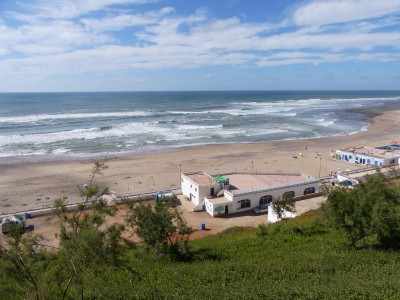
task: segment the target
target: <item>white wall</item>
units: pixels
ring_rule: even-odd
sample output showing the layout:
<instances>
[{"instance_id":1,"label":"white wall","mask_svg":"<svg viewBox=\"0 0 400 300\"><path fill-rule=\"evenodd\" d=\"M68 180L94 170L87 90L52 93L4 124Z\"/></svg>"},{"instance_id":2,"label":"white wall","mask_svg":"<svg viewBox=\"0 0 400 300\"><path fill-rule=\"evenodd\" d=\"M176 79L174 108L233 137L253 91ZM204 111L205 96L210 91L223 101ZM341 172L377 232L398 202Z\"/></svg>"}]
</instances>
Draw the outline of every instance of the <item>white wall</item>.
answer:
<instances>
[{"instance_id":1,"label":"white wall","mask_svg":"<svg viewBox=\"0 0 400 300\"><path fill-rule=\"evenodd\" d=\"M213 216L214 212L214 207L213 203L211 203L207 198L205 201L206 212L212 216Z\"/></svg>"},{"instance_id":2,"label":"white wall","mask_svg":"<svg viewBox=\"0 0 400 300\"><path fill-rule=\"evenodd\" d=\"M181 190L183 195L189 199L191 199L194 204L197 205L199 204L199 188L198 184L190 180L189 178L182 174L181 177ZM189 196L192 195L192 197Z\"/></svg>"},{"instance_id":3,"label":"white wall","mask_svg":"<svg viewBox=\"0 0 400 300\"><path fill-rule=\"evenodd\" d=\"M313 187L315 188L315 192L318 193L319 191L319 181L314 183L305 183L305 184L293 187L284 187L281 189L259 192L252 194L243 195L235 196L233 198L232 204L229 213L241 212L253 209L258 206L260 202L260 198L263 196L271 195L274 200L282 197L285 192L291 191L295 191L295 197L302 196L304 195L304 191L306 188ZM239 200L250 199L250 207L244 208L237 208Z\"/></svg>"},{"instance_id":4,"label":"white wall","mask_svg":"<svg viewBox=\"0 0 400 300\"><path fill-rule=\"evenodd\" d=\"M263 196L272 195L273 199L281 198L286 191L295 191L295 197L304 196L304 190L310 187L314 187L316 192L319 192L319 182L312 183L306 183L297 186L271 190L267 191L257 192L245 195L233 195L226 190L224 194L225 198L232 201L229 205L228 214L251 210L258 206L260 202L260 198ZM214 187L214 196L221 190L220 184L218 183L206 186L200 186L183 174L181 176L181 189L183 195L190 199L190 194L192 194L192 201L195 206L194 211L203 210L203 204L205 204L205 208L208 213L213 216L217 214L214 211L214 205L209 201L203 199L210 197L210 189ZM250 207L242 208L237 208L239 200L248 199L250 200Z\"/></svg>"},{"instance_id":5,"label":"white wall","mask_svg":"<svg viewBox=\"0 0 400 300\"><path fill-rule=\"evenodd\" d=\"M209 200L210 199L205 198L205 205L207 213L214 217L215 216L220 216L225 215L225 206L228 206L228 214L230 214L232 209L232 203L214 204ZM224 207L223 208L223 210L219 213L215 211L215 207L216 208L220 206Z\"/></svg>"},{"instance_id":6,"label":"white wall","mask_svg":"<svg viewBox=\"0 0 400 300\"><path fill-rule=\"evenodd\" d=\"M336 153L336 158L339 160L343 160L347 162L355 164L357 161L357 163L362 165L366 165L370 164L372 166L376 166L381 167L381 166L390 164L390 162L391 158L383 159L385 158L377 158L370 156L346 151L342 151L338 150ZM365 159L365 163L361 163L361 159ZM347 156L347 160L345 160L344 156ZM357 156L358 160L355 160Z\"/></svg>"},{"instance_id":7,"label":"white wall","mask_svg":"<svg viewBox=\"0 0 400 300\"><path fill-rule=\"evenodd\" d=\"M277 214L274 212L271 206L269 206L268 209L268 222L270 223L274 223L280 221ZM283 215L283 218L293 218L297 216L293 213L286 211L284 211L282 215Z\"/></svg>"},{"instance_id":8,"label":"white wall","mask_svg":"<svg viewBox=\"0 0 400 300\"><path fill-rule=\"evenodd\" d=\"M204 201L204 197L210 197L211 188L214 188L214 196L222 189L219 183L212 184L199 186L196 182L192 181L190 178L183 174L181 174L181 189L183 195L190 199L190 195L192 195L191 199L194 205L195 205L194 209L195 211L202 210Z\"/></svg>"}]
</instances>

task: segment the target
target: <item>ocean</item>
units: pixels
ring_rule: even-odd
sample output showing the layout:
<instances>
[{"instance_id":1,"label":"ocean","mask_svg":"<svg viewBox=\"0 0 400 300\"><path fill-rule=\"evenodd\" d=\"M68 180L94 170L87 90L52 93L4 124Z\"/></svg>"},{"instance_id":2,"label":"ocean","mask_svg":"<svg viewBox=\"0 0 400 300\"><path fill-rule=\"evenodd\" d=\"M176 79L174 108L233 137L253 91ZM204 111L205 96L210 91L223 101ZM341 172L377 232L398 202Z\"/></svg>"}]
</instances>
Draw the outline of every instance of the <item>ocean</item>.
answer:
<instances>
[{"instance_id":1,"label":"ocean","mask_svg":"<svg viewBox=\"0 0 400 300\"><path fill-rule=\"evenodd\" d=\"M381 108L400 106L400 91L232 91L224 92L123 92L81 93L0 93L0 160L6 161L35 160L63 160L96 157L130 155L169 150L191 145L258 142L276 140L314 138L328 136L352 134L366 130L368 119L356 109Z\"/></svg>"}]
</instances>

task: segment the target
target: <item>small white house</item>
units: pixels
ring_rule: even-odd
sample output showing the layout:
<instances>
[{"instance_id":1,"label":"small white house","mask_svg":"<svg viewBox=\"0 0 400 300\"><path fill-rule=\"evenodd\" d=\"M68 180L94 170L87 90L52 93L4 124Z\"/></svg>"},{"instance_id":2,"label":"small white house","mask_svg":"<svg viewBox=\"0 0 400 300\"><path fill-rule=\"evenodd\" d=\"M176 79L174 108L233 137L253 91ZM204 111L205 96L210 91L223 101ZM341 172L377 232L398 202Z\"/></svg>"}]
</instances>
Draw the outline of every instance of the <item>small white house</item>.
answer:
<instances>
[{"instance_id":1,"label":"small white house","mask_svg":"<svg viewBox=\"0 0 400 300\"><path fill-rule=\"evenodd\" d=\"M212 176L200 171L198 172L181 173L181 186L182 194L195 205L194 211L205 210L204 202L205 197L214 197L223 189L225 185L229 184L227 181L223 182L223 176ZM220 180L216 179L219 177Z\"/></svg>"},{"instance_id":2,"label":"small white house","mask_svg":"<svg viewBox=\"0 0 400 300\"><path fill-rule=\"evenodd\" d=\"M350 163L371 166L381 167L390 165L399 164L400 150L390 149L385 149L385 147L376 148L362 147L355 147L353 148L348 148L337 150L335 158L338 160L342 160Z\"/></svg>"},{"instance_id":3,"label":"small white house","mask_svg":"<svg viewBox=\"0 0 400 300\"><path fill-rule=\"evenodd\" d=\"M317 193L319 192L319 180L311 176L303 174L256 174L234 173L212 176L202 172L193 172L181 174L181 184L182 194L194 204L194 210L206 210L211 216L215 216L241 212L253 209L259 205L268 204L275 199L288 195L296 197Z\"/></svg>"}]
</instances>

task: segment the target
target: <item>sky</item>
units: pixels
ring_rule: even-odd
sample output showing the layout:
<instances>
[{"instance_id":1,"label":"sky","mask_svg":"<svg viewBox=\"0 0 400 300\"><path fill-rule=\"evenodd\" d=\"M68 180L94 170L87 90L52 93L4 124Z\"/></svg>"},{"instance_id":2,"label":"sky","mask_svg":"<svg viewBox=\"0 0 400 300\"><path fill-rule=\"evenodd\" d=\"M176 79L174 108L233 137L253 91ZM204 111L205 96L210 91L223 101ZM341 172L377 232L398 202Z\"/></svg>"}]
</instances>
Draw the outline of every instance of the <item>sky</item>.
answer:
<instances>
[{"instance_id":1,"label":"sky","mask_svg":"<svg viewBox=\"0 0 400 300\"><path fill-rule=\"evenodd\" d=\"M28 1L0 0L0 92L125 91L220 90L400 90L400 0L174 0L32 0Z\"/></svg>"}]
</instances>

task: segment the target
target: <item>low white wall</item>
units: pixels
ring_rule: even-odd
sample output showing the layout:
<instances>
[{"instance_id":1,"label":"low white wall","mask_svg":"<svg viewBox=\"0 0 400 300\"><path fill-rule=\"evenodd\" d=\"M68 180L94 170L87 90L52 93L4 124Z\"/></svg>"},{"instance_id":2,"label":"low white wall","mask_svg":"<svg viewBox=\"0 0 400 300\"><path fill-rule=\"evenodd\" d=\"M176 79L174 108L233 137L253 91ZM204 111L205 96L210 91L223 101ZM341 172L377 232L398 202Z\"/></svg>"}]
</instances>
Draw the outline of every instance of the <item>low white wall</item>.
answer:
<instances>
[{"instance_id":1,"label":"low white wall","mask_svg":"<svg viewBox=\"0 0 400 300\"><path fill-rule=\"evenodd\" d=\"M277 214L274 212L271 206L269 206L268 209L268 222L270 223L274 223L280 221ZM293 218L297 216L293 213L286 211L283 214L283 218Z\"/></svg>"},{"instance_id":2,"label":"low white wall","mask_svg":"<svg viewBox=\"0 0 400 300\"><path fill-rule=\"evenodd\" d=\"M204 204L205 204L206 212L212 216L213 216L214 212L214 207L213 203L212 203L207 199L205 199Z\"/></svg>"},{"instance_id":3,"label":"low white wall","mask_svg":"<svg viewBox=\"0 0 400 300\"><path fill-rule=\"evenodd\" d=\"M6 217L16 215L20 216L24 216L27 212L33 217L48 215L52 214L53 210L53 207L45 207L45 208L29 210L22 211L0 215L0 222ZM118 204L134 202L145 200L150 200L154 199L154 193L147 193L145 194L134 194L121 196L116 199L115 204ZM72 211L76 209L76 208L80 203L75 203L73 204L69 204L66 206L68 211ZM85 208L92 208L93 203L89 202L85 204Z\"/></svg>"}]
</instances>

